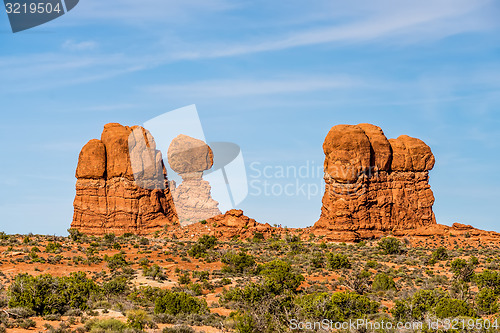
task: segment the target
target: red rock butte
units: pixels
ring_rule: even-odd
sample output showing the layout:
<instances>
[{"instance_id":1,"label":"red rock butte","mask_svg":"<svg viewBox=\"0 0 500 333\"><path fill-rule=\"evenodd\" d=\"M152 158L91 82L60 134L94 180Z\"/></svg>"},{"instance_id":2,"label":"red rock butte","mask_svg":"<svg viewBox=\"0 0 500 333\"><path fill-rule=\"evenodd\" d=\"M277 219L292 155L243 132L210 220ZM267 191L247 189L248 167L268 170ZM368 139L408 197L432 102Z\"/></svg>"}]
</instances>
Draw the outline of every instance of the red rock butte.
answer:
<instances>
[{"instance_id":1,"label":"red rock butte","mask_svg":"<svg viewBox=\"0 0 500 333\"><path fill-rule=\"evenodd\" d=\"M80 151L76 173L76 194L74 202L74 214L71 227L87 234L96 235L103 235L109 233L120 235L128 232L136 234L147 234L162 229L166 224L170 224L178 220L169 188L161 153L156 147L155 141L150 132L139 126L128 127L115 123L105 124L100 140L94 139L89 141Z\"/></svg>"},{"instance_id":2,"label":"red rock butte","mask_svg":"<svg viewBox=\"0 0 500 333\"><path fill-rule=\"evenodd\" d=\"M325 154L324 171L325 188L320 219L315 223L314 228L317 232L327 232L331 238L349 241L364 238L379 237L392 231L416 229L437 224L432 209L434 198L429 182L429 171L433 168L435 160L430 148L421 140L404 135L397 138L388 140L380 128L370 124L360 124L358 125L338 125L331 128L323 144L323 149Z\"/></svg>"}]
</instances>

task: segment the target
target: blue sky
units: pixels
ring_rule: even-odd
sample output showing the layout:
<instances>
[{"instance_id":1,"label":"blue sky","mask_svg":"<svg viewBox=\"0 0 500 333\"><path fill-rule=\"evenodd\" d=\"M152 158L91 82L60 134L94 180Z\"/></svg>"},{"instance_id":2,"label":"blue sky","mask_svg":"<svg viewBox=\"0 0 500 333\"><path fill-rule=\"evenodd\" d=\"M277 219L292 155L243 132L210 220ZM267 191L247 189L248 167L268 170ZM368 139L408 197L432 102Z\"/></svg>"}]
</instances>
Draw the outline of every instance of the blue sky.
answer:
<instances>
[{"instance_id":1,"label":"blue sky","mask_svg":"<svg viewBox=\"0 0 500 333\"><path fill-rule=\"evenodd\" d=\"M321 145L329 129L336 124L370 122L382 127L388 138L406 134L420 138L431 146L438 162L430 174L436 201L434 207L438 223L460 222L499 232L498 211L500 180L496 175L500 156L500 4L493 0L351 1L315 0L311 1L159 0L126 0L114 1L82 0L74 10L56 20L28 31L11 34L6 13L0 13L0 109L2 115L0 141L0 229L10 233L65 234L71 222L75 180L74 175L79 150L90 138L99 138L104 123L140 124L165 112L195 103L208 141L227 141L240 144L250 176L261 187L265 179L255 177L266 165L277 171L281 167L321 166L324 158ZM258 221L294 226L310 226L319 218L322 193L272 196L251 194L238 207ZM268 182L284 185L297 182L293 177L274 177ZM321 175L309 175L302 183L322 186Z\"/></svg>"}]
</instances>

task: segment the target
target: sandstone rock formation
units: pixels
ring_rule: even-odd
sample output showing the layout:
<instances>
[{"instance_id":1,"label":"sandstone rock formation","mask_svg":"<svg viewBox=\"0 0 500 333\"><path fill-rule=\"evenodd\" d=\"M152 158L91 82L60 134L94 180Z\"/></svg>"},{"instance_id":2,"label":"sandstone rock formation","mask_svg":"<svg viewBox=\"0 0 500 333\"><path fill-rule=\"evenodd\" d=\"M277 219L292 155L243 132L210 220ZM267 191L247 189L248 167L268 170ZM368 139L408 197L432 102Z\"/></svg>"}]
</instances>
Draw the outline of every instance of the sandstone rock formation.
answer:
<instances>
[{"instance_id":1,"label":"sandstone rock formation","mask_svg":"<svg viewBox=\"0 0 500 333\"><path fill-rule=\"evenodd\" d=\"M177 239L195 239L205 234L216 236L219 240L230 240L236 237L243 239L253 238L257 232L261 234L267 239L273 235L284 234L295 231L291 229L285 230L281 228L274 228L267 223L258 223L253 219L245 216L242 210L232 209L223 214L221 214L208 219L203 223L197 223L191 224L183 228L177 228L177 230L167 229L171 233L169 236L175 235Z\"/></svg>"},{"instance_id":2,"label":"sandstone rock formation","mask_svg":"<svg viewBox=\"0 0 500 333\"><path fill-rule=\"evenodd\" d=\"M173 198L178 216L182 225L186 225L210 218L217 215L222 214L218 208L218 202L212 199L211 194L211 188L209 182L202 179L203 171L210 169L213 164L213 153L211 149L207 144L200 140L182 134L173 139L168 150L168 161L171 168L182 177L183 181L178 187L172 189Z\"/></svg>"},{"instance_id":3,"label":"sandstone rock formation","mask_svg":"<svg viewBox=\"0 0 500 333\"><path fill-rule=\"evenodd\" d=\"M430 188L428 171L434 167L434 157L429 147L421 140L404 135L397 138L388 140L380 128L370 124L361 124L357 125L339 125L332 127L323 144L323 149L325 154L324 177L326 183L321 216L313 228L328 230L335 238L351 241L361 238L379 237L389 231L413 229L436 224L435 217L432 208L434 197Z\"/></svg>"},{"instance_id":4,"label":"sandstone rock formation","mask_svg":"<svg viewBox=\"0 0 500 333\"><path fill-rule=\"evenodd\" d=\"M109 233L120 235L128 232L136 234L147 234L161 229L164 225L177 221L177 217L167 182L165 169L162 160L161 152L156 149L155 141L149 132L140 126L128 127L115 123L105 124L100 140L94 139L89 141L82 149L80 153L76 173L76 196L74 202L74 214L71 227L87 234L96 235L103 235Z\"/></svg>"}]
</instances>

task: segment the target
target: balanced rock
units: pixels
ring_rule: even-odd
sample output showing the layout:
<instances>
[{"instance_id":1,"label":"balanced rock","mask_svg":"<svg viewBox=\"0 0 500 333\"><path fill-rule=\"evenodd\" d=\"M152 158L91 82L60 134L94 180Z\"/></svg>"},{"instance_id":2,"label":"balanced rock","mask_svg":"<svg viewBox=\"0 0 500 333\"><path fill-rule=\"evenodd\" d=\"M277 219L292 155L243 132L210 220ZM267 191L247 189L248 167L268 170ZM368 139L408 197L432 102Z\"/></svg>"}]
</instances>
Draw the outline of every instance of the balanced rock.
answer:
<instances>
[{"instance_id":1,"label":"balanced rock","mask_svg":"<svg viewBox=\"0 0 500 333\"><path fill-rule=\"evenodd\" d=\"M76 194L74 202L74 214L71 227L87 234L96 235L103 235L109 233L120 235L124 233L147 234L161 229L167 224L178 221L169 187L160 151L156 150L156 145L150 132L139 126L128 127L115 123L105 125L100 140L94 139L89 141L81 150L76 171Z\"/></svg>"},{"instance_id":2,"label":"balanced rock","mask_svg":"<svg viewBox=\"0 0 500 333\"><path fill-rule=\"evenodd\" d=\"M379 127L369 124L339 125L333 127L328 134L323 145L325 156L324 170L325 188L320 219L314 225L314 229L326 229L333 233L344 233L344 238L354 239L378 237L390 231L411 229L436 224L435 217L432 208L434 197L430 188L428 171L433 168L435 160L430 148L421 140L404 135L396 139L387 140L383 132Z\"/></svg>"},{"instance_id":3,"label":"balanced rock","mask_svg":"<svg viewBox=\"0 0 500 333\"><path fill-rule=\"evenodd\" d=\"M213 199L211 195L211 187L208 181L203 180L203 171L210 169L213 165L213 153L211 148L203 141L182 134L173 139L168 149L168 162L171 168L182 177L183 181L178 187L172 187L173 198L178 216L182 225L187 225L201 221L212 217L221 214L218 208L218 202Z\"/></svg>"},{"instance_id":4,"label":"balanced rock","mask_svg":"<svg viewBox=\"0 0 500 333\"><path fill-rule=\"evenodd\" d=\"M186 135L181 134L172 140L172 141L168 149L168 160L171 168L182 177L196 176L200 178L202 177L202 172L211 168L213 164L213 153L211 148L204 142Z\"/></svg>"}]
</instances>

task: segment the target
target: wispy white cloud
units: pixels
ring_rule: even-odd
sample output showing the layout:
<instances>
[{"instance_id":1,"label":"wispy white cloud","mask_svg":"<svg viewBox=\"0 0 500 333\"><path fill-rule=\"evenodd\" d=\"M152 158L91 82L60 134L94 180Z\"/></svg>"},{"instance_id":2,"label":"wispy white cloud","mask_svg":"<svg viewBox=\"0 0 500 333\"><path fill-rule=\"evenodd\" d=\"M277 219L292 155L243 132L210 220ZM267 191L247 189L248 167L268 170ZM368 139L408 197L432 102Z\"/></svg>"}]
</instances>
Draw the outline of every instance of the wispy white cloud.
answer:
<instances>
[{"instance_id":1,"label":"wispy white cloud","mask_svg":"<svg viewBox=\"0 0 500 333\"><path fill-rule=\"evenodd\" d=\"M0 57L0 76L5 87L1 87L1 92L43 90L101 80L129 73L158 67L176 62L225 57L231 57L262 52L270 52L322 44L337 45L379 42L415 43L437 39L463 32L489 29L496 24L485 12L492 6L492 0L424 0L416 2L399 2L384 0L371 2L355 1L356 6L341 6L342 2L336 1L331 5L332 17L336 18L333 23L325 24L324 16L317 22L311 21L305 28L303 23L283 29L271 29L268 33L250 34L248 30L242 40L222 36L236 22L224 16L227 22L219 27L222 37L217 33L187 41L183 36L172 35L172 27L182 27L182 32L199 31L200 25L211 23L204 20L197 24L190 22L206 13L216 13L228 11L235 6L226 0L214 0L208 1L194 0L185 2L152 0L143 1L125 0L121 2L90 0L79 4L78 14L88 18L91 12L94 17L112 18L126 22L134 18L148 25L149 15L157 15L172 26L164 33L165 39L154 39L153 43L142 43L129 47L122 47L123 53L105 50L118 50L112 46L117 41L108 41L106 47L95 41L82 41L66 40L59 52L29 54L22 56ZM169 15L185 16L194 30L189 30L185 25L169 21ZM344 8L336 14L335 7ZM164 24L152 25L160 29ZM189 8L198 8L190 13ZM100 52L85 52L98 49ZM301 8L296 4L295 12ZM214 22L217 17L210 17Z\"/></svg>"},{"instance_id":2,"label":"wispy white cloud","mask_svg":"<svg viewBox=\"0 0 500 333\"><path fill-rule=\"evenodd\" d=\"M385 1L375 2L381 4L377 7L373 7L373 13L360 18L352 19L349 23L337 24L324 27L297 31L289 34L273 36L263 40L253 40L238 44L230 43L208 46L201 46L201 50L195 50L179 52L175 54L174 58L183 59L191 59L234 56L238 55L270 51L274 51L298 47L338 42L349 43L357 43L378 40L385 38L395 38L402 43L419 42L426 40L443 38L454 34L491 28L495 21L485 19L484 15L470 15L492 2L488 0L468 1L462 0L436 0L432 1L404 2Z\"/></svg>"},{"instance_id":3,"label":"wispy white cloud","mask_svg":"<svg viewBox=\"0 0 500 333\"><path fill-rule=\"evenodd\" d=\"M181 22L191 21L202 16L234 9L237 5L234 1L224 0L143 0L139 1L135 0L104 1L100 0L88 0L79 4L78 11L74 11L73 24L77 23L99 21L104 21L107 23L136 24L149 24L160 21L171 24Z\"/></svg>"},{"instance_id":4,"label":"wispy white cloud","mask_svg":"<svg viewBox=\"0 0 500 333\"><path fill-rule=\"evenodd\" d=\"M324 90L350 88L367 84L359 79L346 76L342 77L320 77L306 76L304 77L291 77L275 79L238 79L216 80L201 81L184 84L152 85L141 88L145 92L162 96L185 96L209 98L232 97L257 95L284 94Z\"/></svg>"},{"instance_id":5,"label":"wispy white cloud","mask_svg":"<svg viewBox=\"0 0 500 333\"><path fill-rule=\"evenodd\" d=\"M62 48L65 50L72 51L86 51L93 50L97 48L98 44L97 42L91 40L85 41L77 42L73 40L67 40L62 44Z\"/></svg>"}]
</instances>

